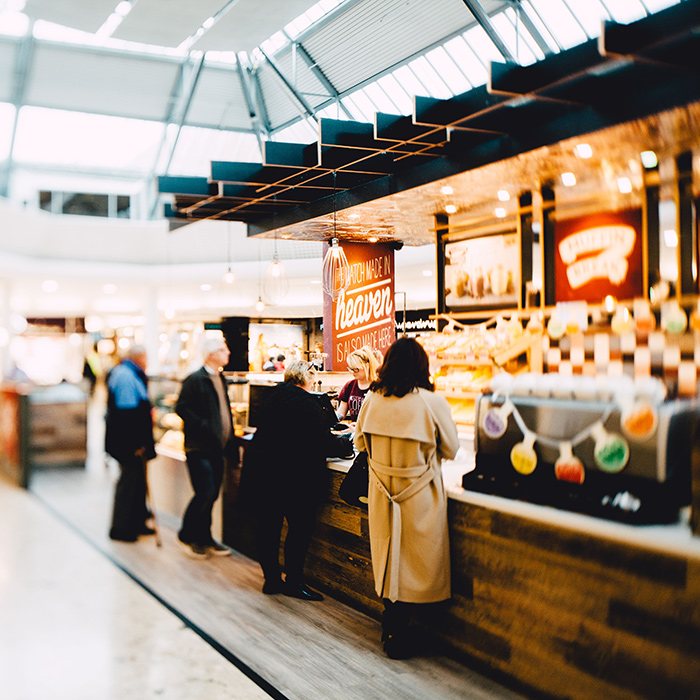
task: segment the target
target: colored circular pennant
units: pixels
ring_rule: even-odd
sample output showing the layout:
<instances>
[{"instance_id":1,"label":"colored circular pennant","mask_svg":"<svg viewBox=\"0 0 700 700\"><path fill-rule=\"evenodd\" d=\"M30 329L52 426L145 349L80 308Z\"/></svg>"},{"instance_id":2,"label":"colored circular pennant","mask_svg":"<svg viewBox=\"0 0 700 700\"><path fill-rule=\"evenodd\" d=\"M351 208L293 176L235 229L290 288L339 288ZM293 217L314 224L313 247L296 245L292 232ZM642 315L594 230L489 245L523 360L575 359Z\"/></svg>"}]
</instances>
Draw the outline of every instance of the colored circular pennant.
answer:
<instances>
[{"instance_id":1,"label":"colored circular pennant","mask_svg":"<svg viewBox=\"0 0 700 700\"><path fill-rule=\"evenodd\" d=\"M492 439L498 439L503 436L506 431L508 423L508 418L511 412L513 406L510 401L506 401L501 407L492 406L486 413L483 420L483 428L486 435Z\"/></svg>"},{"instance_id":2,"label":"colored circular pennant","mask_svg":"<svg viewBox=\"0 0 700 700\"><path fill-rule=\"evenodd\" d=\"M522 442L517 443L512 449L510 454L511 464L518 473L525 475L531 474L535 469L537 465L537 456L534 447L534 443L536 436L532 433L528 433Z\"/></svg>"},{"instance_id":3,"label":"colored circular pennant","mask_svg":"<svg viewBox=\"0 0 700 700\"><path fill-rule=\"evenodd\" d=\"M656 412L652 405L646 400L641 399L636 401L630 406L622 411L621 416L621 426L624 433L628 438L635 440L644 440L652 436L656 428L657 418Z\"/></svg>"},{"instance_id":4,"label":"colored circular pennant","mask_svg":"<svg viewBox=\"0 0 700 700\"><path fill-rule=\"evenodd\" d=\"M555 464L555 475L558 480L581 484L585 478L585 470L583 464L579 458L573 455L571 442L562 442L560 445L560 455Z\"/></svg>"},{"instance_id":5,"label":"colored circular pennant","mask_svg":"<svg viewBox=\"0 0 700 700\"><path fill-rule=\"evenodd\" d=\"M607 432L602 424L598 424L592 431L595 439L594 452L594 458L597 465L601 470L610 473L616 473L622 471L625 467L629 459L629 447L626 441L623 437L617 434Z\"/></svg>"}]
</instances>

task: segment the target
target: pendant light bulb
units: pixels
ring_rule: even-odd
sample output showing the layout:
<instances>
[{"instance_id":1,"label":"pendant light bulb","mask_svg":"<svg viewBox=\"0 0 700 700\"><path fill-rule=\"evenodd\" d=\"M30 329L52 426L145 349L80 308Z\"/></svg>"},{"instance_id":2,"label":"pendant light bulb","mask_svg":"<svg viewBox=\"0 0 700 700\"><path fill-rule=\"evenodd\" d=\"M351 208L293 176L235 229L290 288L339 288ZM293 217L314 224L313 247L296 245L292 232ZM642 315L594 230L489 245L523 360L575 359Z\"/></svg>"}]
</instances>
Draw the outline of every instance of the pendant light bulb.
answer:
<instances>
[{"instance_id":1,"label":"pendant light bulb","mask_svg":"<svg viewBox=\"0 0 700 700\"><path fill-rule=\"evenodd\" d=\"M327 294L334 300L344 293L350 284L350 267L346 256L343 250L340 246L337 238L332 238L328 250L325 255L323 262L322 281L323 290Z\"/></svg>"},{"instance_id":2,"label":"pendant light bulb","mask_svg":"<svg viewBox=\"0 0 700 700\"><path fill-rule=\"evenodd\" d=\"M231 271L230 267L229 267L223 278L223 279L225 283L230 285L234 283L235 281L235 274Z\"/></svg>"},{"instance_id":3,"label":"pendant light bulb","mask_svg":"<svg viewBox=\"0 0 700 700\"><path fill-rule=\"evenodd\" d=\"M265 310L265 304L262 299L263 298L259 297L255 305L256 310L260 313Z\"/></svg>"},{"instance_id":4,"label":"pendant light bulb","mask_svg":"<svg viewBox=\"0 0 700 700\"><path fill-rule=\"evenodd\" d=\"M280 304L289 291L289 282L284 264L279 259L278 254L275 252L272 260L267 268L263 282L263 295L267 303L272 304Z\"/></svg>"}]
</instances>

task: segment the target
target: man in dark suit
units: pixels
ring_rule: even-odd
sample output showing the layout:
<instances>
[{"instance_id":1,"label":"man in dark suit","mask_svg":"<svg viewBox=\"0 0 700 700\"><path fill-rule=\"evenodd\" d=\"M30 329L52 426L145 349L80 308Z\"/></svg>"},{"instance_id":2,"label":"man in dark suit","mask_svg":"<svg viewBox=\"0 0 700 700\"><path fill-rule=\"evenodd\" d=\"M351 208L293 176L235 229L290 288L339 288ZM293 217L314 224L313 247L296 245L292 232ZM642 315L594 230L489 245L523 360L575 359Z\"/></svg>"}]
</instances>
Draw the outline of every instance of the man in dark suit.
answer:
<instances>
[{"instance_id":1,"label":"man in dark suit","mask_svg":"<svg viewBox=\"0 0 700 700\"><path fill-rule=\"evenodd\" d=\"M175 410L183 421L185 451L188 471L194 494L186 509L178 536L185 553L192 558L203 559L212 555L225 556L230 554L230 550L214 540L211 533L212 509L221 489L226 453L232 448L233 426L226 380L220 369L227 364L230 353L223 338L206 337L201 346L204 365L184 379Z\"/></svg>"}]
</instances>

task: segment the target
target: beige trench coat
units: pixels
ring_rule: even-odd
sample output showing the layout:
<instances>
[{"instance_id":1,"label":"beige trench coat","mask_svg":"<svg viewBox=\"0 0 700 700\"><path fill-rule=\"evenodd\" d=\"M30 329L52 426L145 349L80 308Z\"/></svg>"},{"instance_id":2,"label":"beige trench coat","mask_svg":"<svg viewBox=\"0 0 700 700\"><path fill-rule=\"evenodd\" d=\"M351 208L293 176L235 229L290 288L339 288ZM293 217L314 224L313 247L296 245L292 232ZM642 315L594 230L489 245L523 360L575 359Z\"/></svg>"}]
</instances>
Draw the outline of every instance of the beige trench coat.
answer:
<instances>
[{"instance_id":1,"label":"beige trench coat","mask_svg":"<svg viewBox=\"0 0 700 700\"><path fill-rule=\"evenodd\" d=\"M355 431L355 444L358 450L367 450L369 458L369 523L371 555L377 595L392 601L428 603L450 598L450 558L447 517L447 497L444 489L441 470L442 459L453 459L459 447L458 435L446 398L422 388L402 397L388 397L370 392L362 404Z\"/></svg>"}]
</instances>

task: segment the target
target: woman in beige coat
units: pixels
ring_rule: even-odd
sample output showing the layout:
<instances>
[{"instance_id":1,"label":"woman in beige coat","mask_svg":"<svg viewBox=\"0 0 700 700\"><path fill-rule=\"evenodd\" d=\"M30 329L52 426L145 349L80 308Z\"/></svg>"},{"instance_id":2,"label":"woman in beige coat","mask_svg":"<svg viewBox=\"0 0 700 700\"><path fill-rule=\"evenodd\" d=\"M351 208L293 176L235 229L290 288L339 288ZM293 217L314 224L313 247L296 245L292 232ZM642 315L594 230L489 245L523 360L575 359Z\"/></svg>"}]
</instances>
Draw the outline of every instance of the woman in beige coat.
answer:
<instances>
[{"instance_id":1,"label":"woman in beige coat","mask_svg":"<svg viewBox=\"0 0 700 700\"><path fill-rule=\"evenodd\" d=\"M371 554L377 594L383 598L385 608L382 621L384 649L391 658L405 658L411 654L408 632L411 604L443 601L450 597L450 559L447 516L447 499L442 480L441 460L454 458L459 447L457 430L445 398L436 394L430 381L427 355L418 342L408 338L400 338L392 344L361 408L356 427L355 444L358 450L368 452L369 461L369 522Z\"/></svg>"}]
</instances>

